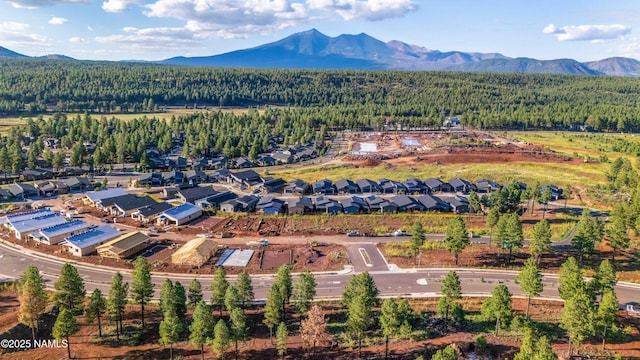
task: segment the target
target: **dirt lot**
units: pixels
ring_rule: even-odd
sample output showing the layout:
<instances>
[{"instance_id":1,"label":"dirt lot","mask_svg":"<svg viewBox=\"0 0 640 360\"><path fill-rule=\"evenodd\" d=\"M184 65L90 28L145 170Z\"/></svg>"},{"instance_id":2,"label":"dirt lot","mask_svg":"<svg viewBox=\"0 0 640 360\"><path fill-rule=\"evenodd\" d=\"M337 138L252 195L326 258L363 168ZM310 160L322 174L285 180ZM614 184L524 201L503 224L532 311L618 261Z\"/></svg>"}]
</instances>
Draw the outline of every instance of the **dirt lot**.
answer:
<instances>
[{"instance_id":1,"label":"dirt lot","mask_svg":"<svg viewBox=\"0 0 640 360\"><path fill-rule=\"evenodd\" d=\"M433 164L447 165L451 164L494 163L503 163L529 161L574 164L583 163L582 159L572 158L545 151L543 147L523 143L488 133L476 131L457 131L453 133L439 132L403 133L381 133L352 138L353 151L357 154L348 155L343 161L361 166L376 166L383 162L395 165ZM377 152L366 154L359 154L362 143L376 144Z\"/></svg>"},{"instance_id":2,"label":"dirt lot","mask_svg":"<svg viewBox=\"0 0 640 360\"><path fill-rule=\"evenodd\" d=\"M72 355L85 359L169 359L169 348L158 344L158 325L161 320L157 306L146 306L147 331L140 333L139 306L128 304L124 320L125 335L120 342L116 341L111 323L107 320L103 321L104 338L99 340L97 324L87 324L82 316L78 317L81 327L80 331L70 338ZM438 335L426 340L412 341L391 341L389 347L394 359L415 359L420 353L427 357L437 349L453 343L460 349L466 352L471 349L478 332L466 325L442 336ZM262 323L262 309L247 309L247 316L250 326L249 341L239 343L239 359L277 359L275 347L269 340L269 331ZM520 339L512 332L503 331L502 335L497 337L490 333L485 334L490 347L481 354L480 359L509 358L519 350ZM308 352L304 348L297 331L299 320L290 307L286 316L290 334L287 341L288 351L287 359L308 358ZM0 359L22 360L45 359L66 359L66 349L50 349L42 348L31 350L4 354L0 354ZM317 359L354 359L358 350L341 346L334 342L319 343ZM556 321L561 311L562 304L557 302L534 301L530 311L532 318L541 321ZM640 343L637 329L632 333L632 342L608 344L607 347L628 358L640 357ZM185 333L182 340L174 344L174 356L179 356L186 360L195 360L200 359L199 351L188 344ZM432 314L436 311L437 298L411 300L414 310ZM341 322L345 317L339 305L324 302L323 307L330 323ZM0 307L0 323L7 327L14 325L17 321L15 307ZM470 318L476 317L483 299L465 298L460 301ZM375 344L363 347L363 356L368 357L384 355L384 343L380 340ZM1 291L0 297L10 304L17 305L17 294L12 291ZM512 304L517 314L524 314L527 300L515 299ZM561 338L552 345L557 353L565 353L568 348L566 340ZM601 347L597 341L583 345L583 352ZM637 321L624 318L622 311L620 321L624 325L637 326ZM205 358L216 358L211 348L205 345ZM231 358L233 354L233 345L229 345L225 358Z\"/></svg>"}]
</instances>

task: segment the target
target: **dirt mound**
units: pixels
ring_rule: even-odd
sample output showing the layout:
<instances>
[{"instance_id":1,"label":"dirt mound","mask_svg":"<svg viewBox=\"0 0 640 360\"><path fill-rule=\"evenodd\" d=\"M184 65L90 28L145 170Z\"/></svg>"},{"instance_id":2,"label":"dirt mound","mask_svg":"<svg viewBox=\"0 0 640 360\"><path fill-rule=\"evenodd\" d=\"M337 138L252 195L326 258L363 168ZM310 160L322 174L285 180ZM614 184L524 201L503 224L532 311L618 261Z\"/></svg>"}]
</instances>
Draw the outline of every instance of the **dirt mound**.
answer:
<instances>
[{"instance_id":1,"label":"dirt mound","mask_svg":"<svg viewBox=\"0 0 640 360\"><path fill-rule=\"evenodd\" d=\"M306 264L304 265L313 264L322 256L319 251L313 248L303 248L298 251L297 254L296 262L300 264L301 263Z\"/></svg>"}]
</instances>

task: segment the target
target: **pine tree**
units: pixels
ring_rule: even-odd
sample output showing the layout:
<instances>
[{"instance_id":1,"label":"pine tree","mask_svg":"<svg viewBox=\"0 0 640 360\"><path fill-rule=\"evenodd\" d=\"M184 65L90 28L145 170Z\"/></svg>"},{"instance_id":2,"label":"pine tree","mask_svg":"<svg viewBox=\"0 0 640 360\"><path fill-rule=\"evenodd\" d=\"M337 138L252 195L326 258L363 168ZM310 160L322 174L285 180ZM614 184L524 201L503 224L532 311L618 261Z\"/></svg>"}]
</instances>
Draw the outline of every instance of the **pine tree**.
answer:
<instances>
[{"instance_id":1,"label":"pine tree","mask_svg":"<svg viewBox=\"0 0 640 360\"><path fill-rule=\"evenodd\" d=\"M201 284L197 279L193 279L190 283L188 290L188 300L189 304L191 307L195 307L201 300L203 300L202 288Z\"/></svg>"},{"instance_id":2,"label":"pine tree","mask_svg":"<svg viewBox=\"0 0 640 360\"><path fill-rule=\"evenodd\" d=\"M445 277L441 285L441 292L443 295L440 300L438 306L438 312L445 317L445 320L448 320L450 312L455 304L455 299L461 298L462 291L461 286L460 280L455 271L449 271Z\"/></svg>"},{"instance_id":3,"label":"pine tree","mask_svg":"<svg viewBox=\"0 0 640 360\"><path fill-rule=\"evenodd\" d=\"M83 303L86 293L83 279L79 274L77 268L68 263L65 263L61 270L60 276L54 285L55 290L54 297L55 304L60 307L68 309L73 313L78 313L82 311Z\"/></svg>"},{"instance_id":4,"label":"pine tree","mask_svg":"<svg viewBox=\"0 0 640 360\"><path fill-rule=\"evenodd\" d=\"M476 192L472 191L469 196L468 198L469 202L469 207L472 213L477 213L482 211L482 207L479 196Z\"/></svg>"},{"instance_id":5,"label":"pine tree","mask_svg":"<svg viewBox=\"0 0 640 360\"><path fill-rule=\"evenodd\" d=\"M29 265L24 272L19 289L19 300L18 321L30 327L32 331L32 341L35 341L35 333L38 327L38 321L40 317L45 311L47 304L48 297L44 290L44 281L37 267L33 265Z\"/></svg>"},{"instance_id":6,"label":"pine tree","mask_svg":"<svg viewBox=\"0 0 640 360\"><path fill-rule=\"evenodd\" d=\"M414 263L416 263L419 256L419 252L420 248L424 245L425 239L425 232L423 226L421 222L414 222L410 230L411 235L409 240L410 242L410 247L414 256Z\"/></svg>"},{"instance_id":7,"label":"pine tree","mask_svg":"<svg viewBox=\"0 0 640 360\"><path fill-rule=\"evenodd\" d=\"M161 345L170 345L170 358L173 359L173 344L180 339L180 336L183 330L182 323L178 317L172 309L166 310L163 315L163 319L159 326L159 341Z\"/></svg>"},{"instance_id":8,"label":"pine tree","mask_svg":"<svg viewBox=\"0 0 640 360\"><path fill-rule=\"evenodd\" d=\"M220 319L216 324L214 330L214 337L212 343L212 347L215 353L222 359L225 351L228 346L230 342L230 337L229 330L224 321L224 320Z\"/></svg>"},{"instance_id":9,"label":"pine tree","mask_svg":"<svg viewBox=\"0 0 640 360\"><path fill-rule=\"evenodd\" d=\"M283 360L286 353L287 348L286 343L287 343L288 331L285 323L284 322L280 322L277 329L276 333L277 345L278 355L280 355Z\"/></svg>"},{"instance_id":10,"label":"pine tree","mask_svg":"<svg viewBox=\"0 0 640 360\"><path fill-rule=\"evenodd\" d=\"M531 239L529 243L529 250L531 255L535 257L538 264L539 264L541 255L546 252L549 252L551 249L551 229L548 221L543 219L535 224L532 230L532 235Z\"/></svg>"},{"instance_id":11,"label":"pine tree","mask_svg":"<svg viewBox=\"0 0 640 360\"><path fill-rule=\"evenodd\" d=\"M138 256L134 262L134 267L132 274L131 292L133 297L134 302L141 306L141 319L142 327L145 327L144 316L144 306L150 302L153 296L155 284L151 280L149 265L146 258L142 256Z\"/></svg>"},{"instance_id":12,"label":"pine tree","mask_svg":"<svg viewBox=\"0 0 640 360\"><path fill-rule=\"evenodd\" d=\"M175 313L182 322L186 319L187 307L186 291L179 281L176 281L173 288L174 296L173 294L174 301L174 305Z\"/></svg>"},{"instance_id":13,"label":"pine tree","mask_svg":"<svg viewBox=\"0 0 640 360\"><path fill-rule=\"evenodd\" d=\"M606 288L603 293L602 298L598 306L597 312L597 316L598 326L602 332L602 349L604 352L605 349L607 330L613 326L617 320L619 308L618 307L618 301L615 293L612 289Z\"/></svg>"},{"instance_id":14,"label":"pine tree","mask_svg":"<svg viewBox=\"0 0 640 360\"><path fill-rule=\"evenodd\" d=\"M527 302L526 317L529 318L529 310L531 302L531 298L540 295L543 290L542 276L534 258L530 257L526 262L524 267L515 280L519 283L520 290L527 295Z\"/></svg>"},{"instance_id":15,"label":"pine tree","mask_svg":"<svg viewBox=\"0 0 640 360\"><path fill-rule=\"evenodd\" d=\"M312 357L315 353L317 343L329 337L326 328L327 324L323 310L320 306L314 304L307 312L305 318L301 321L300 330L300 334L305 345L305 347L312 349Z\"/></svg>"},{"instance_id":16,"label":"pine tree","mask_svg":"<svg viewBox=\"0 0 640 360\"><path fill-rule=\"evenodd\" d=\"M311 305L311 303L316 294L316 283L314 275L308 270L301 273L295 286L294 293L295 305L298 312L301 315L307 312Z\"/></svg>"},{"instance_id":17,"label":"pine tree","mask_svg":"<svg viewBox=\"0 0 640 360\"><path fill-rule=\"evenodd\" d=\"M592 281L590 283L590 287L596 295L602 294L603 290L608 289L613 290L617 282L617 278L615 270L612 264L609 260L605 259L600 264L597 269Z\"/></svg>"},{"instance_id":18,"label":"pine tree","mask_svg":"<svg viewBox=\"0 0 640 360\"><path fill-rule=\"evenodd\" d=\"M251 279L249 275L245 269L238 275L235 286L242 300L242 308L244 309L247 304L251 304L254 299L254 294Z\"/></svg>"},{"instance_id":19,"label":"pine tree","mask_svg":"<svg viewBox=\"0 0 640 360\"><path fill-rule=\"evenodd\" d=\"M124 282L120 272L116 272L113 278L107 299L107 311L116 325L116 335L118 340L123 328L122 322L122 318L124 314L128 291L129 284Z\"/></svg>"},{"instance_id":20,"label":"pine tree","mask_svg":"<svg viewBox=\"0 0 640 360\"><path fill-rule=\"evenodd\" d=\"M282 302L282 311L281 313L283 322L285 320L286 310L285 305L288 304L292 295L293 289L292 279L289 266L285 264L280 267L276 275L275 282L279 284L278 288L280 291L280 298Z\"/></svg>"},{"instance_id":21,"label":"pine tree","mask_svg":"<svg viewBox=\"0 0 640 360\"><path fill-rule=\"evenodd\" d=\"M79 331L80 327L76 319L73 315L71 311L63 307L58 315L55 323L53 327L52 334L56 340L60 341L64 338L67 342L67 346L68 358L71 359L71 353L70 346L69 337Z\"/></svg>"},{"instance_id":22,"label":"pine tree","mask_svg":"<svg viewBox=\"0 0 640 360\"><path fill-rule=\"evenodd\" d=\"M91 294L90 301L88 305L85 310L85 316L88 322L92 324L93 319L97 319L99 333L99 337L102 337L101 319L102 315L106 308L106 302L104 297L99 289L95 289Z\"/></svg>"},{"instance_id":23,"label":"pine tree","mask_svg":"<svg viewBox=\"0 0 640 360\"><path fill-rule=\"evenodd\" d=\"M439 350L436 352L432 358L432 360L456 360L458 359L458 355L455 349L450 345L445 348L446 349Z\"/></svg>"},{"instance_id":24,"label":"pine tree","mask_svg":"<svg viewBox=\"0 0 640 360\"><path fill-rule=\"evenodd\" d=\"M585 208L579 220L573 237L571 241L572 247L579 252L579 261L581 265L584 257L590 255L594 250L596 242L600 241L602 239L602 235L599 222L591 218L589 209Z\"/></svg>"},{"instance_id":25,"label":"pine tree","mask_svg":"<svg viewBox=\"0 0 640 360\"><path fill-rule=\"evenodd\" d=\"M226 310L229 312L236 308L240 308L241 306L241 299L239 294L237 290L234 286L230 285L229 285L226 290L224 301Z\"/></svg>"},{"instance_id":26,"label":"pine tree","mask_svg":"<svg viewBox=\"0 0 640 360\"><path fill-rule=\"evenodd\" d=\"M455 260L455 264L458 265L459 255L470 243L468 233L463 218L459 215L451 219L445 234L445 239L444 241L445 245L449 251L454 253Z\"/></svg>"},{"instance_id":27,"label":"pine tree","mask_svg":"<svg viewBox=\"0 0 640 360\"><path fill-rule=\"evenodd\" d=\"M363 337L365 337L367 331L372 326L373 318L372 309L367 303L367 298L365 294L360 294L353 299L348 309L347 326L347 330L350 335L357 340L358 346L358 358L361 358L361 344Z\"/></svg>"},{"instance_id":28,"label":"pine tree","mask_svg":"<svg viewBox=\"0 0 640 360\"><path fill-rule=\"evenodd\" d=\"M533 360L557 360L558 358L554 353L550 342L546 336L541 336L536 343L536 351L533 357Z\"/></svg>"},{"instance_id":29,"label":"pine tree","mask_svg":"<svg viewBox=\"0 0 640 360\"><path fill-rule=\"evenodd\" d=\"M166 278L161 287L160 292L160 310L162 314L170 310L175 312L176 308L176 302L175 295L174 286L172 282L169 278Z\"/></svg>"},{"instance_id":30,"label":"pine tree","mask_svg":"<svg viewBox=\"0 0 640 360\"><path fill-rule=\"evenodd\" d=\"M482 305L481 312L485 318L492 320L496 319L495 331L496 337L500 328L507 325L513 315L511 300L511 295L508 289L505 285L498 285L492 290L491 297L487 298Z\"/></svg>"},{"instance_id":31,"label":"pine tree","mask_svg":"<svg viewBox=\"0 0 640 360\"><path fill-rule=\"evenodd\" d=\"M342 294L342 304L349 312L350 305L353 299L360 294L364 294L367 300L367 305L370 307L377 307L379 304L378 296L379 292L374 280L368 272L364 272L356 275L352 275L348 283L345 287Z\"/></svg>"},{"instance_id":32,"label":"pine tree","mask_svg":"<svg viewBox=\"0 0 640 360\"><path fill-rule=\"evenodd\" d=\"M512 213L509 215L505 215L507 219L506 225L506 229L507 235L506 242L507 243L503 242L503 247L507 248L509 251L507 262L509 265L510 263L513 251L520 251L523 245L524 237L521 223L517 213Z\"/></svg>"},{"instance_id":33,"label":"pine tree","mask_svg":"<svg viewBox=\"0 0 640 360\"><path fill-rule=\"evenodd\" d=\"M561 298L566 301L576 294L586 291L586 285L582 276L582 273L575 258L571 257L561 265L559 273L559 285L558 290Z\"/></svg>"},{"instance_id":34,"label":"pine tree","mask_svg":"<svg viewBox=\"0 0 640 360\"><path fill-rule=\"evenodd\" d=\"M398 306L392 298L388 298L383 301L379 320L383 335L385 338L385 359L389 358L388 357L388 350L389 338L392 337L397 336L401 325L400 318L398 310Z\"/></svg>"},{"instance_id":35,"label":"pine tree","mask_svg":"<svg viewBox=\"0 0 640 360\"><path fill-rule=\"evenodd\" d=\"M229 284L226 278L226 272L222 267L218 267L215 271L213 281L211 287L212 294L211 303L214 307L218 307L221 317L224 304L224 300L226 293L227 288Z\"/></svg>"},{"instance_id":36,"label":"pine tree","mask_svg":"<svg viewBox=\"0 0 640 360\"><path fill-rule=\"evenodd\" d=\"M264 318L263 323L269 328L270 332L270 341L272 341L273 328L281 321L281 302L282 304L281 293L278 282L274 282L267 294L266 303L264 309Z\"/></svg>"},{"instance_id":37,"label":"pine tree","mask_svg":"<svg viewBox=\"0 0 640 360\"><path fill-rule=\"evenodd\" d=\"M616 252L625 250L629 248L630 244L630 240L627 227L626 219L622 217L614 217L613 221L609 225L606 232L609 245L612 249L612 263L615 259Z\"/></svg>"},{"instance_id":38,"label":"pine tree","mask_svg":"<svg viewBox=\"0 0 640 360\"><path fill-rule=\"evenodd\" d=\"M246 317L242 309L237 307L230 310L230 318L231 326L230 331L232 340L235 342L235 355L237 360L238 352L238 342L246 340L249 328L248 329Z\"/></svg>"},{"instance_id":39,"label":"pine tree","mask_svg":"<svg viewBox=\"0 0 640 360\"><path fill-rule=\"evenodd\" d=\"M569 334L570 345L578 347L582 344L585 339L593 333L593 311L592 300L585 290L578 290L578 292L574 294L566 300L560 320L560 327L567 331Z\"/></svg>"},{"instance_id":40,"label":"pine tree","mask_svg":"<svg viewBox=\"0 0 640 360\"><path fill-rule=\"evenodd\" d=\"M208 343L213 336L214 324L214 320L209 306L202 300L196 304L192 317L192 322L189 328L190 335L189 336L189 341L191 345L200 349L202 358L204 360L204 345Z\"/></svg>"},{"instance_id":41,"label":"pine tree","mask_svg":"<svg viewBox=\"0 0 640 360\"><path fill-rule=\"evenodd\" d=\"M497 224L500 218L500 215L498 207L494 206L492 207L491 207L487 215L486 220L486 224L490 229L489 247L490 245L491 247L492 241L493 229Z\"/></svg>"}]
</instances>

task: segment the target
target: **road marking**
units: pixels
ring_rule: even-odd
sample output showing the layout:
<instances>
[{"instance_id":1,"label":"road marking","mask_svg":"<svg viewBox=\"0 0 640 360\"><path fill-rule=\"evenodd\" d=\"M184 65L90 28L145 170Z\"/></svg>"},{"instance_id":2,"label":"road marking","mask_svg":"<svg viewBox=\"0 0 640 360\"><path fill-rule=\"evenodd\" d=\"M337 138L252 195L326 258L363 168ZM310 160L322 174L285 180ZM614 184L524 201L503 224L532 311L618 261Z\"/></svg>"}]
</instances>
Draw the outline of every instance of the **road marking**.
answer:
<instances>
[{"instance_id":1,"label":"road marking","mask_svg":"<svg viewBox=\"0 0 640 360\"><path fill-rule=\"evenodd\" d=\"M421 278L417 280L416 279L416 283L419 285L428 285L428 282L426 278Z\"/></svg>"},{"instance_id":2,"label":"road marking","mask_svg":"<svg viewBox=\"0 0 640 360\"><path fill-rule=\"evenodd\" d=\"M342 282L338 281L334 281L331 283L335 284L339 284Z\"/></svg>"},{"instance_id":3,"label":"road marking","mask_svg":"<svg viewBox=\"0 0 640 360\"><path fill-rule=\"evenodd\" d=\"M373 265L367 252L366 249L362 248L360 248L358 249L360 254L363 259L364 262L367 267L373 267Z\"/></svg>"}]
</instances>

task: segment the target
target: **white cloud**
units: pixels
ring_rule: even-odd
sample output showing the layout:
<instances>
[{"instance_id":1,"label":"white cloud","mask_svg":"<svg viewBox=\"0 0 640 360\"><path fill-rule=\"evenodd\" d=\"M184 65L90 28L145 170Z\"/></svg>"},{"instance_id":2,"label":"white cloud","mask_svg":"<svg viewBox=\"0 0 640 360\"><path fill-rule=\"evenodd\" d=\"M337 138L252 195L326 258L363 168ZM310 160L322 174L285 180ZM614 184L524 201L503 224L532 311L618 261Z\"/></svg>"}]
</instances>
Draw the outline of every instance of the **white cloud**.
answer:
<instances>
[{"instance_id":1,"label":"white cloud","mask_svg":"<svg viewBox=\"0 0 640 360\"><path fill-rule=\"evenodd\" d=\"M50 39L40 34L30 33L30 25L25 23L11 22L0 22L0 40L1 38L4 46L12 47L27 46L33 46L36 42L40 47L44 46L46 47L50 41Z\"/></svg>"},{"instance_id":2,"label":"white cloud","mask_svg":"<svg viewBox=\"0 0 640 360\"><path fill-rule=\"evenodd\" d=\"M130 5L135 4L139 4L142 2L139 0L106 0L108 1L102 3L102 9L108 12L121 12L127 10Z\"/></svg>"},{"instance_id":3,"label":"white cloud","mask_svg":"<svg viewBox=\"0 0 640 360\"><path fill-rule=\"evenodd\" d=\"M398 18L403 16L412 11L415 11L419 8L417 2L413 0L307 0L307 3L311 9L327 10L334 11L346 21L355 20L378 21L390 18Z\"/></svg>"},{"instance_id":4,"label":"white cloud","mask_svg":"<svg viewBox=\"0 0 640 360\"><path fill-rule=\"evenodd\" d=\"M108 44L116 44L129 47L151 49L185 48L197 45L197 41L193 37L193 32L182 28L152 28L140 29L132 27L127 27L122 30L126 34L95 37L97 42Z\"/></svg>"},{"instance_id":5,"label":"white cloud","mask_svg":"<svg viewBox=\"0 0 640 360\"><path fill-rule=\"evenodd\" d=\"M60 25L64 24L68 22L68 19L57 17L52 17L48 22L48 24L53 25Z\"/></svg>"},{"instance_id":6,"label":"white cloud","mask_svg":"<svg viewBox=\"0 0 640 360\"><path fill-rule=\"evenodd\" d=\"M588 25L564 26L559 28L553 24L550 24L543 29L543 33L555 35L559 41L583 41L600 42L620 38L630 33L631 32L631 28L627 26L618 24L606 25Z\"/></svg>"},{"instance_id":7,"label":"white cloud","mask_svg":"<svg viewBox=\"0 0 640 360\"><path fill-rule=\"evenodd\" d=\"M86 39L81 37L72 37L68 39L69 44L70 43L85 43L86 41Z\"/></svg>"},{"instance_id":8,"label":"white cloud","mask_svg":"<svg viewBox=\"0 0 640 360\"><path fill-rule=\"evenodd\" d=\"M87 26L88 31L93 32L93 28L91 26Z\"/></svg>"},{"instance_id":9,"label":"white cloud","mask_svg":"<svg viewBox=\"0 0 640 360\"><path fill-rule=\"evenodd\" d=\"M22 8L33 9L52 6L68 3L75 4L87 4L91 3L91 0L9 0L13 7L18 8Z\"/></svg>"}]
</instances>

